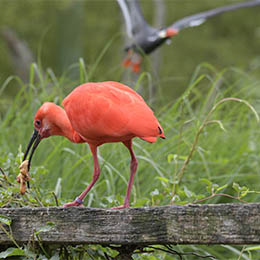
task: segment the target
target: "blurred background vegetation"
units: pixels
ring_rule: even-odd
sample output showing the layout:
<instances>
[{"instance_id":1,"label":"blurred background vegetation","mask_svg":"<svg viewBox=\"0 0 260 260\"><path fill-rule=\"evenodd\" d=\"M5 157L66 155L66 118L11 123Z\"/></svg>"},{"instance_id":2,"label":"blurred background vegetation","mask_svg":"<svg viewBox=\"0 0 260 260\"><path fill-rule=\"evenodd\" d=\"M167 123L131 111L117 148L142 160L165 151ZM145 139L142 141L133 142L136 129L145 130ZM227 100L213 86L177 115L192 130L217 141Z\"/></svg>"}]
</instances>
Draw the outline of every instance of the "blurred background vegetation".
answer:
<instances>
[{"instance_id":1,"label":"blurred background vegetation","mask_svg":"<svg viewBox=\"0 0 260 260\"><path fill-rule=\"evenodd\" d=\"M81 56L85 59L87 67L91 68L104 48L110 44L91 80L121 80L126 72L120 67L124 54L124 46L125 28L120 10L115 0L72 0L56 0L52 1L38 0L33 1L29 0L0 0L0 29L2 33L0 37L0 84L10 75L16 74L10 55L10 50L3 32L7 27L14 30L18 37L26 42L34 56L33 60L38 62L44 69L51 68L57 76L67 71L70 77L76 76L71 68ZM260 64L260 26L259 7L242 9L215 17L209 20L201 26L184 30L178 35L173 38L170 45L166 44L156 51L161 56L160 65L157 72L151 65L150 56L142 69L155 74L156 85L161 85L161 89L165 103L176 99L184 90L196 66L201 63L206 62L211 64L217 69L233 66L249 71ZM178 19L198 12L228 4L239 2L234 0L220 0L216 1L206 0L162 0L164 16L162 21L164 25L169 25ZM155 9L157 0L142 0L141 4L145 17L150 24L154 25L156 13ZM18 87L13 84L6 91L7 96L17 92Z\"/></svg>"}]
</instances>

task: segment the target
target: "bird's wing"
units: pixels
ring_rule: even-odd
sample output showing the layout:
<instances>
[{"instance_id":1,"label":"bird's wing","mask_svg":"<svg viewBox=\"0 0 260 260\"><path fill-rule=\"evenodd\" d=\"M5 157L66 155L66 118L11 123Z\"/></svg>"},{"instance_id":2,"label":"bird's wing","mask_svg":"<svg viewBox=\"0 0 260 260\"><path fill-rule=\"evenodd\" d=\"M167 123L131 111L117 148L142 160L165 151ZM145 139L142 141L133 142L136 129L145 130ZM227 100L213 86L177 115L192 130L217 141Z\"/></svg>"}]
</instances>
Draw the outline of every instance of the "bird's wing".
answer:
<instances>
[{"instance_id":1,"label":"bird's wing","mask_svg":"<svg viewBox=\"0 0 260 260\"><path fill-rule=\"evenodd\" d=\"M146 137L161 135L158 128L159 124L152 111L145 103L143 99L139 95L129 88L119 83L109 82L103 82L101 83L87 83L76 88L69 96L64 99L63 103L65 110L74 130L82 137L91 142L104 142L119 141L123 138L131 138L135 136Z\"/></svg>"},{"instance_id":2,"label":"bird's wing","mask_svg":"<svg viewBox=\"0 0 260 260\"><path fill-rule=\"evenodd\" d=\"M125 92L129 92L130 94L134 96L141 101L144 102L143 98L136 92L134 90L127 86L119 82L111 81L104 81L106 82L102 82L102 85L107 87L108 88L112 86L115 88L119 89Z\"/></svg>"},{"instance_id":3,"label":"bird's wing","mask_svg":"<svg viewBox=\"0 0 260 260\"><path fill-rule=\"evenodd\" d=\"M248 1L235 4L231 5L229 5L213 9L203 12L198 13L190 16L185 17L177 21L170 26L169 27L179 31L185 28L190 27L198 26L205 22L208 18L221 14L221 13L230 11L235 10L241 8L253 7L254 6L260 5L260 0L251 0L253 1Z\"/></svg>"},{"instance_id":4,"label":"bird's wing","mask_svg":"<svg viewBox=\"0 0 260 260\"><path fill-rule=\"evenodd\" d=\"M118 3L120 7L125 21L127 34L129 38L132 38L133 37L132 30L133 27L130 15L127 4L126 4L125 0L117 0Z\"/></svg>"},{"instance_id":5,"label":"bird's wing","mask_svg":"<svg viewBox=\"0 0 260 260\"><path fill-rule=\"evenodd\" d=\"M123 14L124 19L126 24L126 30L129 37L132 38L137 34L141 32L145 35L146 31L152 30L152 28L146 21L142 13L139 2L138 0L117 0Z\"/></svg>"},{"instance_id":6,"label":"bird's wing","mask_svg":"<svg viewBox=\"0 0 260 260\"><path fill-rule=\"evenodd\" d=\"M142 97L132 89L121 83L112 81L108 81L102 83L104 87L108 88L112 86L113 88L110 89L109 99L113 102L110 113L118 116L120 118L122 115L124 119L124 127L122 127L122 131L125 131L139 137L143 138L148 137L147 142L148 140L150 143L149 137L155 137L154 142L157 136L163 135L161 126L148 105L147 105ZM120 89L120 92L116 91Z\"/></svg>"}]
</instances>

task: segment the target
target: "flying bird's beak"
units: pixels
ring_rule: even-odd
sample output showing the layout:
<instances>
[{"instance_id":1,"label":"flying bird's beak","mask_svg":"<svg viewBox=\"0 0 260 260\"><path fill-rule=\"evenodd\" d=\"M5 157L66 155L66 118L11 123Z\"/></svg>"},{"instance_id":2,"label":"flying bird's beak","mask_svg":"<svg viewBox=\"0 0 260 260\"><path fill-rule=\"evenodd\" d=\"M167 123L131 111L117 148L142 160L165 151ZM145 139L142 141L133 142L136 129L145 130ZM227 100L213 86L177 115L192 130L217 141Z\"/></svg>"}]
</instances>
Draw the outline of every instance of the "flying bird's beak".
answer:
<instances>
[{"instance_id":1,"label":"flying bird's beak","mask_svg":"<svg viewBox=\"0 0 260 260\"><path fill-rule=\"evenodd\" d=\"M30 170L30 166L31 162L34 152L36 149L41 140L41 137L39 133L35 128L34 131L32 135L28 145L26 151L24 155L23 161L25 161L27 156L28 155L31 148L32 147L32 149L31 153L29 157L28 167L28 171ZM27 185L29 189L29 182L27 182ZM33 148L32 146L33 145Z\"/></svg>"},{"instance_id":2,"label":"flying bird's beak","mask_svg":"<svg viewBox=\"0 0 260 260\"><path fill-rule=\"evenodd\" d=\"M179 33L178 32L177 30L172 28L168 28L167 30L166 28L166 37L169 38Z\"/></svg>"},{"instance_id":3,"label":"flying bird's beak","mask_svg":"<svg viewBox=\"0 0 260 260\"><path fill-rule=\"evenodd\" d=\"M160 38L165 39L169 38L168 39L177 34L178 34L178 31L177 30L172 28L167 28L169 29L164 29L158 32L160 33L158 34Z\"/></svg>"}]
</instances>

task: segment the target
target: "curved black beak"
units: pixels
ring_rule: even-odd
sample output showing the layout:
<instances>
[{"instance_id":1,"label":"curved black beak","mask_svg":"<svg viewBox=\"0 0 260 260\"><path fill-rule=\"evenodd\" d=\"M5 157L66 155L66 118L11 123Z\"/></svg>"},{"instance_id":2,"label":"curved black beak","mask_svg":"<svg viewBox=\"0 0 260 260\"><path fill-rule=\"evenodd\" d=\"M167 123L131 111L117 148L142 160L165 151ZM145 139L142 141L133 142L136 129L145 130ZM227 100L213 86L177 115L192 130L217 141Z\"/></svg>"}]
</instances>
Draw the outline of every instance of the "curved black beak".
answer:
<instances>
[{"instance_id":1,"label":"curved black beak","mask_svg":"<svg viewBox=\"0 0 260 260\"><path fill-rule=\"evenodd\" d=\"M32 149L31 153L29 157L28 166L28 171L30 170L30 166L31 162L34 152L36 149L41 140L41 137L39 133L35 128L34 131L32 135L28 145L26 151L24 155L23 161L27 159L26 158L31 148L32 147ZM27 184L28 188L30 188L29 183L28 181ZM33 145L33 148L32 146Z\"/></svg>"}]
</instances>

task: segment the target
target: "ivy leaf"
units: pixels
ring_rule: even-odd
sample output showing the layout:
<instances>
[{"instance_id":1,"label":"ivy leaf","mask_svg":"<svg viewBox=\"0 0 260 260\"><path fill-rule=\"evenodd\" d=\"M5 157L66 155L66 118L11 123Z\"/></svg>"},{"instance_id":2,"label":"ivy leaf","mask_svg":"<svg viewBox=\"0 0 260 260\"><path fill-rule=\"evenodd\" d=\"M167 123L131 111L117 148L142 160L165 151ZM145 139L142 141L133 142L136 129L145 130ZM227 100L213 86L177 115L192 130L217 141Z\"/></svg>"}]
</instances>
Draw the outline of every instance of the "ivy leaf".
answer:
<instances>
[{"instance_id":1,"label":"ivy leaf","mask_svg":"<svg viewBox=\"0 0 260 260\"><path fill-rule=\"evenodd\" d=\"M249 191L249 189L244 186L241 188L247 188L243 190L242 189L240 196L241 198L247 195Z\"/></svg>"},{"instance_id":2,"label":"ivy leaf","mask_svg":"<svg viewBox=\"0 0 260 260\"><path fill-rule=\"evenodd\" d=\"M200 200L205 198L205 195L201 194L199 194L195 196L196 200Z\"/></svg>"},{"instance_id":3,"label":"ivy leaf","mask_svg":"<svg viewBox=\"0 0 260 260\"><path fill-rule=\"evenodd\" d=\"M57 251L50 259L51 260L59 260L60 259L59 254Z\"/></svg>"},{"instance_id":4,"label":"ivy leaf","mask_svg":"<svg viewBox=\"0 0 260 260\"><path fill-rule=\"evenodd\" d=\"M25 256L25 253L23 249L15 248L11 248L13 247L9 248L3 252L0 253L0 259L4 259L11 256Z\"/></svg>"},{"instance_id":5,"label":"ivy leaf","mask_svg":"<svg viewBox=\"0 0 260 260\"><path fill-rule=\"evenodd\" d=\"M160 194L158 189L156 189L150 193L151 196L155 196Z\"/></svg>"},{"instance_id":6,"label":"ivy leaf","mask_svg":"<svg viewBox=\"0 0 260 260\"><path fill-rule=\"evenodd\" d=\"M55 225L53 222L46 222L48 223L44 226L39 228L35 233L35 235L37 235L42 232L47 232L51 230Z\"/></svg>"},{"instance_id":7,"label":"ivy leaf","mask_svg":"<svg viewBox=\"0 0 260 260\"><path fill-rule=\"evenodd\" d=\"M218 192L224 189L229 185L227 184L224 185L218 188L217 189L216 191Z\"/></svg>"},{"instance_id":8,"label":"ivy leaf","mask_svg":"<svg viewBox=\"0 0 260 260\"><path fill-rule=\"evenodd\" d=\"M209 180L205 178L203 178L199 180L207 185L207 191L210 193L212 193L212 187L213 183Z\"/></svg>"},{"instance_id":9,"label":"ivy leaf","mask_svg":"<svg viewBox=\"0 0 260 260\"><path fill-rule=\"evenodd\" d=\"M212 182L209 180L205 178L201 178L200 181L208 185L208 186L212 186Z\"/></svg>"},{"instance_id":10,"label":"ivy leaf","mask_svg":"<svg viewBox=\"0 0 260 260\"><path fill-rule=\"evenodd\" d=\"M241 190L241 188L239 184L237 183L233 183L232 187L235 191L239 193Z\"/></svg>"},{"instance_id":11,"label":"ivy leaf","mask_svg":"<svg viewBox=\"0 0 260 260\"><path fill-rule=\"evenodd\" d=\"M168 179L164 177L159 176L155 178L157 179L164 183L169 183L169 179Z\"/></svg>"},{"instance_id":12,"label":"ivy leaf","mask_svg":"<svg viewBox=\"0 0 260 260\"><path fill-rule=\"evenodd\" d=\"M173 154L168 154L167 158L168 162L169 163L173 162L171 161L174 160L175 155Z\"/></svg>"},{"instance_id":13,"label":"ivy leaf","mask_svg":"<svg viewBox=\"0 0 260 260\"><path fill-rule=\"evenodd\" d=\"M212 187L212 191L213 189L214 193L219 189L219 185L217 184L213 184Z\"/></svg>"},{"instance_id":14,"label":"ivy leaf","mask_svg":"<svg viewBox=\"0 0 260 260\"><path fill-rule=\"evenodd\" d=\"M10 226L12 221L11 219L5 216L0 215L0 222L6 225Z\"/></svg>"}]
</instances>

